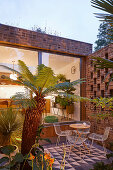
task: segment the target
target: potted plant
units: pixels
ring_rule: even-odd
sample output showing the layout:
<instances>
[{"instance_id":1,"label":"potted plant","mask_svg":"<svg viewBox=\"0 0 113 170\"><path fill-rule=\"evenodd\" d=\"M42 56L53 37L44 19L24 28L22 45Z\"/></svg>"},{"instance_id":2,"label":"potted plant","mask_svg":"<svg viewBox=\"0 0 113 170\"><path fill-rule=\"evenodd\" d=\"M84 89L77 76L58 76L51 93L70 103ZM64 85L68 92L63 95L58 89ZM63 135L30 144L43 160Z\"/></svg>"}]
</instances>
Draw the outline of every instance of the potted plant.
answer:
<instances>
[{"instance_id":1,"label":"potted plant","mask_svg":"<svg viewBox=\"0 0 113 170\"><path fill-rule=\"evenodd\" d=\"M2 159L4 157L8 157L8 154L5 155L5 151L6 152L11 149L10 157L12 157L16 155L19 151L18 146L12 144L12 140L14 133L16 133L18 130L22 125L22 124L19 117L17 115L17 111L15 111L11 108L6 108L8 109L2 109L0 112L0 159ZM4 152L4 147L6 147L5 150Z\"/></svg>"},{"instance_id":2,"label":"potted plant","mask_svg":"<svg viewBox=\"0 0 113 170\"><path fill-rule=\"evenodd\" d=\"M0 112L0 146L3 146L13 144L11 143L13 134L16 133L17 130L20 129L21 125L22 127L22 123L20 119L17 115L17 111L15 111L15 110L11 108L6 108L8 109L2 109Z\"/></svg>"}]
</instances>

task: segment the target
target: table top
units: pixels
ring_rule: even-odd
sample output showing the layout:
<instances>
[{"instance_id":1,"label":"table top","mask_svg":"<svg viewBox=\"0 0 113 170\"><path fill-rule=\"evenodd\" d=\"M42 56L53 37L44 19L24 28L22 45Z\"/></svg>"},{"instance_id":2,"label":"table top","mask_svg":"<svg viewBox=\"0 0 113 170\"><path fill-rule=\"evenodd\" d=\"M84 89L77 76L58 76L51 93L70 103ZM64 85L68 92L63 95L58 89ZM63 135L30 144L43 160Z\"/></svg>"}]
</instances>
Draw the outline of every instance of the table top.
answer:
<instances>
[{"instance_id":1,"label":"table top","mask_svg":"<svg viewBox=\"0 0 113 170\"><path fill-rule=\"evenodd\" d=\"M90 128L90 125L87 124L85 125L81 123L82 124L78 123L75 123L77 124L71 124L70 126L71 128L80 129L85 129Z\"/></svg>"}]
</instances>

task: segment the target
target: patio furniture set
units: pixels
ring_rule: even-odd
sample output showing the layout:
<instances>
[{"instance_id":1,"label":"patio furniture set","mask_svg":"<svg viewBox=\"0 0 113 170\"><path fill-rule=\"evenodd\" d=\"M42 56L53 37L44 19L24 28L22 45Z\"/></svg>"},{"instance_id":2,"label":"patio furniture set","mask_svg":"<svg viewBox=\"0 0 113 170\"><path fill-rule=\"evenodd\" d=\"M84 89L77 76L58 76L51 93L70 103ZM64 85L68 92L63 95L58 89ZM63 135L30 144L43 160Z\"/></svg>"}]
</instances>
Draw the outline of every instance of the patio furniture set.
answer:
<instances>
[{"instance_id":1,"label":"patio furniture set","mask_svg":"<svg viewBox=\"0 0 113 170\"><path fill-rule=\"evenodd\" d=\"M94 133L90 133L90 122L86 122L80 123L82 122L78 123L78 122L75 124L70 124L69 126L74 129L72 130L68 130L62 131L59 123L54 123L54 126L55 132L58 136L56 145L59 145L60 139L60 137L65 136L66 138L66 145L70 145L69 153L68 157L69 159L72 148L77 147L79 147L80 152L80 156L81 158L82 150L84 150L84 153L89 152L90 155L90 151L91 151L94 140L99 141L101 141L103 145L104 152L106 155L106 150L104 146L104 142L108 137L110 131L110 127L106 127L105 130L104 134L102 135ZM87 138L88 139L92 140L91 144L89 145ZM84 155L85 157L85 154Z\"/></svg>"}]
</instances>

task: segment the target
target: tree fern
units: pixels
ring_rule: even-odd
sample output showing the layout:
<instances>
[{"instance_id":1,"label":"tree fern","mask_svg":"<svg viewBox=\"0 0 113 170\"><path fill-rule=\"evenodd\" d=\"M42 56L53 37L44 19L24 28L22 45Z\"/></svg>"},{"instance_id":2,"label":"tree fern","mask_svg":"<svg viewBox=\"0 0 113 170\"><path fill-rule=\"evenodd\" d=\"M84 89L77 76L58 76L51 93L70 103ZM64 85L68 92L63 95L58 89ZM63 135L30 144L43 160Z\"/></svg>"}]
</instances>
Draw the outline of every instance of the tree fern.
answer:
<instances>
[{"instance_id":1,"label":"tree fern","mask_svg":"<svg viewBox=\"0 0 113 170\"><path fill-rule=\"evenodd\" d=\"M34 79L35 80L33 75L28 68L24 62L20 60L18 60L18 63L19 69L21 73L22 78L23 78L28 81L29 81L33 84L35 83Z\"/></svg>"}]
</instances>

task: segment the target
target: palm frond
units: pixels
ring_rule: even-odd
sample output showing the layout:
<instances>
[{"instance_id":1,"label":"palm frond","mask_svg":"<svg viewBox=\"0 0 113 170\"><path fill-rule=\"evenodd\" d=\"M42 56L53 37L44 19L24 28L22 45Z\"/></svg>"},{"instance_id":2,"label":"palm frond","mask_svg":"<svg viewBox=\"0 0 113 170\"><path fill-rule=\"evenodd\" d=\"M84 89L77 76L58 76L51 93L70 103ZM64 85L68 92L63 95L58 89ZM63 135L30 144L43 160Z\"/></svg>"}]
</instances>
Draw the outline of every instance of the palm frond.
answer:
<instances>
[{"instance_id":1,"label":"palm frond","mask_svg":"<svg viewBox=\"0 0 113 170\"><path fill-rule=\"evenodd\" d=\"M25 80L27 81L23 80L20 76L20 79L18 76L18 81L16 80L17 81L12 81L18 84L22 85L30 89L35 93L37 92L37 90L36 86L29 81Z\"/></svg>"},{"instance_id":2,"label":"palm frond","mask_svg":"<svg viewBox=\"0 0 113 170\"><path fill-rule=\"evenodd\" d=\"M33 75L28 68L24 62L20 60L18 60L19 69L22 77L23 78L26 80L30 81L33 85L35 81L35 80Z\"/></svg>"},{"instance_id":3,"label":"palm frond","mask_svg":"<svg viewBox=\"0 0 113 170\"><path fill-rule=\"evenodd\" d=\"M92 6L99 9L111 14L113 14L113 1L111 0L91 0Z\"/></svg>"},{"instance_id":4,"label":"palm frond","mask_svg":"<svg viewBox=\"0 0 113 170\"><path fill-rule=\"evenodd\" d=\"M2 64L0 64L0 66L1 66L13 72L15 72L19 74L20 75L22 74L16 70L9 67Z\"/></svg>"},{"instance_id":5,"label":"palm frond","mask_svg":"<svg viewBox=\"0 0 113 170\"><path fill-rule=\"evenodd\" d=\"M100 13L96 13L96 16L102 20L109 23L112 27L113 25L112 26L113 22L113 1L111 0L91 0L92 6L105 12L107 13L104 14Z\"/></svg>"},{"instance_id":6,"label":"palm frond","mask_svg":"<svg viewBox=\"0 0 113 170\"><path fill-rule=\"evenodd\" d=\"M62 91L66 93L68 90L74 86L75 86L84 82L85 82L85 79L78 79L80 80L76 80L72 82L65 82L57 84L53 86L51 86L44 90L43 93L44 95L54 91L54 92L59 93L60 93L59 90L60 90L62 94Z\"/></svg>"},{"instance_id":7,"label":"palm frond","mask_svg":"<svg viewBox=\"0 0 113 170\"><path fill-rule=\"evenodd\" d=\"M44 64L40 64L39 66L38 64L36 71L37 71L36 74L37 76L43 68L46 67Z\"/></svg>"},{"instance_id":8,"label":"palm frond","mask_svg":"<svg viewBox=\"0 0 113 170\"><path fill-rule=\"evenodd\" d=\"M57 79L54 74L52 69L49 67L43 67L43 70L42 68L38 74L37 78L35 82L37 88L40 87L40 89L47 88L56 84L57 83Z\"/></svg>"},{"instance_id":9,"label":"palm frond","mask_svg":"<svg viewBox=\"0 0 113 170\"><path fill-rule=\"evenodd\" d=\"M31 100L30 96L25 94L26 93L19 93L21 92L17 93L14 95L13 95L11 99L13 104L16 105L18 105L23 108L26 109L29 107L36 108L36 104L37 104L35 99L33 97Z\"/></svg>"},{"instance_id":10,"label":"palm frond","mask_svg":"<svg viewBox=\"0 0 113 170\"><path fill-rule=\"evenodd\" d=\"M95 65L95 67L100 69L107 68L113 68L113 61L99 57L92 57L94 65Z\"/></svg>"}]
</instances>

